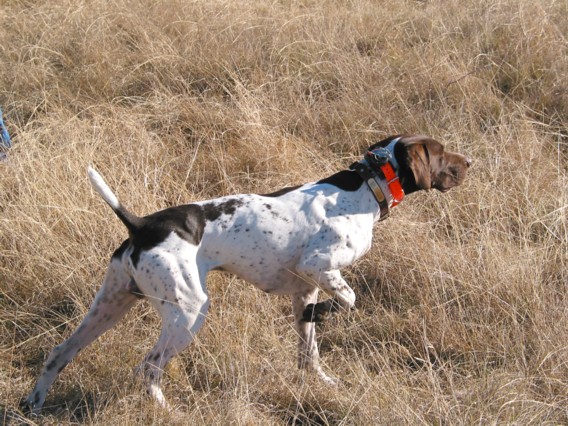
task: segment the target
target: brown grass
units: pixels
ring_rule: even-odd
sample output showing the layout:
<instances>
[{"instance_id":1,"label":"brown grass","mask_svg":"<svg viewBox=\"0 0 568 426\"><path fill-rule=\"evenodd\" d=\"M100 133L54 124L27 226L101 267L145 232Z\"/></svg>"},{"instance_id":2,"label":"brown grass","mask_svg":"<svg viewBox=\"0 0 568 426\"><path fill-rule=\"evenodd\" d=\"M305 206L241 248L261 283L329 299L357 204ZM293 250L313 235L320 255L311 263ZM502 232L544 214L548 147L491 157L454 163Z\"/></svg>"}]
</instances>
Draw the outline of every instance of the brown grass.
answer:
<instances>
[{"instance_id":1,"label":"brown grass","mask_svg":"<svg viewBox=\"0 0 568 426\"><path fill-rule=\"evenodd\" d=\"M9 162L0 164L0 413L4 422L19 422L18 402L30 389L48 351L68 335L88 309L112 250L126 237L125 229L89 186L84 168L95 163L125 204L140 215L189 201L238 192L266 192L319 178L348 165L368 145L386 135L400 132L428 134L476 160L466 184L447 195L427 193L410 196L388 221L376 227L373 252L344 273L358 293L357 313L338 316L318 329L325 368L345 380L334 390L295 370L295 340L288 299L268 296L232 276L212 275L208 281L213 304L203 332L166 372L165 392L178 411L166 414L144 398L131 373L158 336L159 320L146 303L140 303L123 322L82 353L62 374L50 393L42 423L137 424L567 424L568 402L568 7L566 2L541 0L340 1L336 0L229 1L59 0L44 2L3 0L0 15L0 103L14 140Z\"/></svg>"}]
</instances>

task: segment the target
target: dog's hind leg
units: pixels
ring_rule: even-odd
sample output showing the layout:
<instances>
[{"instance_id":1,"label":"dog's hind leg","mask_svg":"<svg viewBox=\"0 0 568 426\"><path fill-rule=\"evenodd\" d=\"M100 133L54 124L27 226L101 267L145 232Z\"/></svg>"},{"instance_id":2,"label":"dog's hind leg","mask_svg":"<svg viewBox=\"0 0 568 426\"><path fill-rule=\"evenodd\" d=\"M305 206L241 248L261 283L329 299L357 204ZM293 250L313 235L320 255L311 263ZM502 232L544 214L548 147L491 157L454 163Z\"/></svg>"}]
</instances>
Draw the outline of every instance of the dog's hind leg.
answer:
<instances>
[{"instance_id":1,"label":"dog's hind leg","mask_svg":"<svg viewBox=\"0 0 568 426\"><path fill-rule=\"evenodd\" d=\"M119 258L113 258L107 271L103 284L87 314L79 326L68 339L53 349L45 362L39 378L33 390L22 403L24 407L34 413L39 412L44 403L49 388L63 369L74 357L79 351L87 346L106 331L114 326L137 301L137 296L131 292L132 287L130 284L131 278L125 273Z\"/></svg>"},{"instance_id":2,"label":"dog's hind leg","mask_svg":"<svg viewBox=\"0 0 568 426\"><path fill-rule=\"evenodd\" d=\"M186 309L178 306L171 306L167 309L162 309L161 314L163 317L162 330L158 341L148 353L138 370L143 377L148 394L156 400L159 404L165 408L170 408L161 389L160 384L164 368L171 359L189 345L203 324L209 302L205 302L198 312L189 313Z\"/></svg>"},{"instance_id":3,"label":"dog's hind leg","mask_svg":"<svg viewBox=\"0 0 568 426\"><path fill-rule=\"evenodd\" d=\"M327 384L335 385L337 380L325 374L319 362L319 353L316 338L315 322L306 321L304 317L304 312L308 305L317 303L318 289L314 287L303 292L296 293L292 295L292 304L296 330L298 334L298 369L310 369L316 372L319 377Z\"/></svg>"},{"instance_id":4,"label":"dog's hind leg","mask_svg":"<svg viewBox=\"0 0 568 426\"><path fill-rule=\"evenodd\" d=\"M162 257L162 270L169 273L153 275L152 280L160 280L146 283L146 288L157 288L161 293L149 296L148 299L158 311L162 321L162 329L158 341L145 357L143 362L138 368L138 373L142 375L148 394L154 398L162 407L169 408L160 386L163 370L170 360L189 345L204 323L209 305L209 299L204 288L205 274L199 274L194 269L189 272L188 264L175 265Z\"/></svg>"}]
</instances>

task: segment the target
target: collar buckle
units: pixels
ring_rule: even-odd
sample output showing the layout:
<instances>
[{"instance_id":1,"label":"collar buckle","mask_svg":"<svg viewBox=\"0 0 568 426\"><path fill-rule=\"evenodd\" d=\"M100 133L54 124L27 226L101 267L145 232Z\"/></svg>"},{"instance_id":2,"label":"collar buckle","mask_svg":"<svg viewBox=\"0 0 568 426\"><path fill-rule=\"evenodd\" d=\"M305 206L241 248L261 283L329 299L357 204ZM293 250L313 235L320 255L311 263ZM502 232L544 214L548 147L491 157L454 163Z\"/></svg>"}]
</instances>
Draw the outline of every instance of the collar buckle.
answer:
<instances>
[{"instance_id":1,"label":"collar buckle","mask_svg":"<svg viewBox=\"0 0 568 426\"><path fill-rule=\"evenodd\" d=\"M368 152L365 157L373 169L377 169L383 166L388 163L392 163L392 157L390 152L386 148L380 147Z\"/></svg>"}]
</instances>

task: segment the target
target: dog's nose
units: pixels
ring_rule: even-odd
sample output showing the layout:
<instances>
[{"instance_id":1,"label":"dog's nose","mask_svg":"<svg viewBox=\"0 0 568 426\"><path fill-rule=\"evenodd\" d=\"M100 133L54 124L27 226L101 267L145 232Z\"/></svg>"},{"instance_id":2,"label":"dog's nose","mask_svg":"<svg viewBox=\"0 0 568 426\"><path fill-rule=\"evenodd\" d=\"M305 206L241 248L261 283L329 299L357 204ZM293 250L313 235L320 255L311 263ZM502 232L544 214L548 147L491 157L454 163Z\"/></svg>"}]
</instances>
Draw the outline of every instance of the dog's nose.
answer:
<instances>
[{"instance_id":1,"label":"dog's nose","mask_svg":"<svg viewBox=\"0 0 568 426\"><path fill-rule=\"evenodd\" d=\"M471 158L466 158L465 161L466 165L468 168L471 167L471 166L473 162Z\"/></svg>"}]
</instances>

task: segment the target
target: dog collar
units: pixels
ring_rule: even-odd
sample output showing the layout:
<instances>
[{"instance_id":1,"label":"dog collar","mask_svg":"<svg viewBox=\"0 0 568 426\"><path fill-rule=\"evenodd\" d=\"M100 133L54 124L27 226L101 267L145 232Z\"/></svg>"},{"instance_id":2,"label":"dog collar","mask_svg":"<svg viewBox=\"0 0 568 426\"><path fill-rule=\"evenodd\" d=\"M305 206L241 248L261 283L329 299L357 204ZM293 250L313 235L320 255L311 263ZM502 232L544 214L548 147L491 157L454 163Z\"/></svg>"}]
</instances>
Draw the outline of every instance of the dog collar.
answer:
<instances>
[{"instance_id":1,"label":"dog collar","mask_svg":"<svg viewBox=\"0 0 568 426\"><path fill-rule=\"evenodd\" d=\"M389 209L399 204L404 199L404 191L397 174L398 164L394 156L393 148L399 138L392 141L387 147L382 147L374 149L366 154L362 160L351 165L350 168L359 174L369 187L380 207L380 216L379 221L386 219L389 215Z\"/></svg>"},{"instance_id":2,"label":"dog collar","mask_svg":"<svg viewBox=\"0 0 568 426\"><path fill-rule=\"evenodd\" d=\"M404 192L397 174L389 159L383 156L383 153L378 153L374 150L367 153L365 158L370 165L372 170L376 173L381 180L380 183L385 182L392 199L390 200L389 207L393 207L399 204L404 199Z\"/></svg>"}]
</instances>

